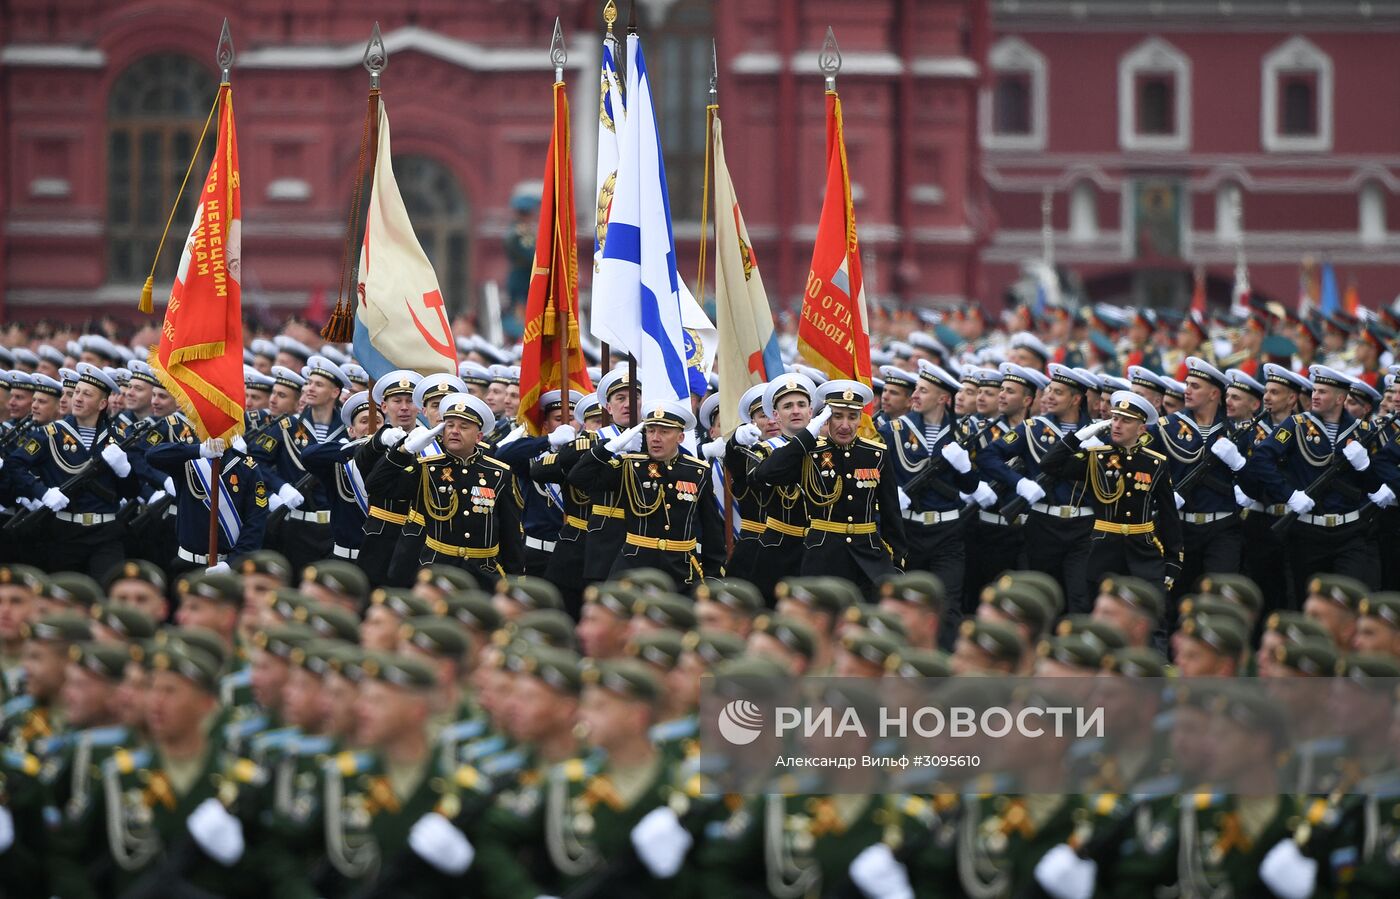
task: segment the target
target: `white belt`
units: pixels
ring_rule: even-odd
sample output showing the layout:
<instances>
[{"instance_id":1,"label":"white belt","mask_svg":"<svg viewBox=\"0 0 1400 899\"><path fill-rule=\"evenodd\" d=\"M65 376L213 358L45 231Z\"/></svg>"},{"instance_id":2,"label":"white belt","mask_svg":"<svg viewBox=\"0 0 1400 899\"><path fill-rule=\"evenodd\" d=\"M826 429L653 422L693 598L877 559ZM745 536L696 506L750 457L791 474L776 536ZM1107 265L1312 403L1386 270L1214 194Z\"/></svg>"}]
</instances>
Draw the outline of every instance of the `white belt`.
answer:
<instances>
[{"instance_id":1,"label":"white belt","mask_svg":"<svg viewBox=\"0 0 1400 899\"><path fill-rule=\"evenodd\" d=\"M1215 513L1181 513L1180 518L1183 523L1197 525L1201 525L1210 523L1228 518L1235 514L1232 512L1219 512Z\"/></svg>"},{"instance_id":2,"label":"white belt","mask_svg":"<svg viewBox=\"0 0 1400 899\"><path fill-rule=\"evenodd\" d=\"M55 517L59 520L87 526L112 522L117 518L116 514L106 513L80 513L56 512Z\"/></svg>"},{"instance_id":3,"label":"white belt","mask_svg":"<svg viewBox=\"0 0 1400 899\"><path fill-rule=\"evenodd\" d=\"M982 522L1006 526L1010 524L1004 516L994 512L982 510L978 512L978 517Z\"/></svg>"},{"instance_id":4,"label":"white belt","mask_svg":"<svg viewBox=\"0 0 1400 899\"><path fill-rule=\"evenodd\" d=\"M960 510L955 509L944 512L929 511L923 512L917 512L909 510L902 510L901 515L904 519L928 525L932 525L957 520L960 515Z\"/></svg>"},{"instance_id":5,"label":"white belt","mask_svg":"<svg viewBox=\"0 0 1400 899\"><path fill-rule=\"evenodd\" d=\"M357 548L354 549L343 547L337 544L332 547L331 556L346 559L357 559L361 550Z\"/></svg>"},{"instance_id":6,"label":"white belt","mask_svg":"<svg viewBox=\"0 0 1400 899\"><path fill-rule=\"evenodd\" d=\"M536 538L525 536L525 545L527 548L541 550L547 552L553 552L556 546L556 541L546 541Z\"/></svg>"},{"instance_id":7,"label":"white belt","mask_svg":"<svg viewBox=\"0 0 1400 899\"><path fill-rule=\"evenodd\" d=\"M208 564L208 556L194 553L181 547L178 550L177 554L180 559L194 564L203 565Z\"/></svg>"},{"instance_id":8,"label":"white belt","mask_svg":"<svg viewBox=\"0 0 1400 899\"><path fill-rule=\"evenodd\" d=\"M289 512L287 517L293 520L326 524L330 524L330 514L329 510L310 511L294 510Z\"/></svg>"},{"instance_id":9,"label":"white belt","mask_svg":"<svg viewBox=\"0 0 1400 899\"><path fill-rule=\"evenodd\" d=\"M1064 519L1071 519L1092 516L1093 512L1092 507L1081 507L1066 505L1050 505L1043 503L1035 503L1030 506L1032 510L1052 517Z\"/></svg>"},{"instance_id":10,"label":"white belt","mask_svg":"<svg viewBox=\"0 0 1400 899\"><path fill-rule=\"evenodd\" d=\"M1357 521L1361 516L1360 510L1342 514L1330 514L1316 515L1310 514L1300 515L1298 520L1306 524L1314 525L1326 528L1336 527Z\"/></svg>"}]
</instances>

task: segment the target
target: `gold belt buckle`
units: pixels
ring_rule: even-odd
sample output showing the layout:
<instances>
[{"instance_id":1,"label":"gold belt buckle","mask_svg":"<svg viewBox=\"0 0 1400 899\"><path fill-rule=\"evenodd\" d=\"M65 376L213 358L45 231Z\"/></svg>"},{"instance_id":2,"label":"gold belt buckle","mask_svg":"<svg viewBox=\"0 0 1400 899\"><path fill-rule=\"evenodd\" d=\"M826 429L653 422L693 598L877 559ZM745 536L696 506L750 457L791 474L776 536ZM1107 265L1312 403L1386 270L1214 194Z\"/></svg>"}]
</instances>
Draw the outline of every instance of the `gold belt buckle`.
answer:
<instances>
[{"instance_id":1,"label":"gold belt buckle","mask_svg":"<svg viewBox=\"0 0 1400 899\"><path fill-rule=\"evenodd\" d=\"M658 539L656 548L661 551L667 551L667 541L664 539Z\"/></svg>"},{"instance_id":2,"label":"gold belt buckle","mask_svg":"<svg viewBox=\"0 0 1400 899\"><path fill-rule=\"evenodd\" d=\"M1130 534L1131 525L1127 524L1119 524L1121 535L1126 536Z\"/></svg>"},{"instance_id":3,"label":"gold belt buckle","mask_svg":"<svg viewBox=\"0 0 1400 899\"><path fill-rule=\"evenodd\" d=\"M93 523L95 513L81 513L80 518L80 523L86 526L92 525Z\"/></svg>"},{"instance_id":4,"label":"gold belt buckle","mask_svg":"<svg viewBox=\"0 0 1400 899\"><path fill-rule=\"evenodd\" d=\"M1341 516L1333 514L1327 514L1324 519L1326 527L1336 527L1340 522Z\"/></svg>"},{"instance_id":5,"label":"gold belt buckle","mask_svg":"<svg viewBox=\"0 0 1400 899\"><path fill-rule=\"evenodd\" d=\"M1064 519L1071 518L1072 508L1068 506L1060 506L1058 512L1058 516Z\"/></svg>"}]
</instances>

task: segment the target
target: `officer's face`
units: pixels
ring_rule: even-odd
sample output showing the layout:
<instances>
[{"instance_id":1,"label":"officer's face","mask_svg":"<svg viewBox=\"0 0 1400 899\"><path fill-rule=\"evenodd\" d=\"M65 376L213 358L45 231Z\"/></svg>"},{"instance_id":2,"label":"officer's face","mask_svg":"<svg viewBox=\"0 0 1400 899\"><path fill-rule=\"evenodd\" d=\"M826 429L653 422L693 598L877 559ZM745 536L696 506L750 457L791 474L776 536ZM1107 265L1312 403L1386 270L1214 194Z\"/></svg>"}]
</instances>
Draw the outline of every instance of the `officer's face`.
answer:
<instances>
[{"instance_id":1,"label":"officer's face","mask_svg":"<svg viewBox=\"0 0 1400 899\"><path fill-rule=\"evenodd\" d=\"M1329 633L1338 649L1344 651L1348 650L1354 638L1357 624L1357 616L1342 606L1321 594L1310 594L1305 601L1303 609L1306 616L1320 623Z\"/></svg>"},{"instance_id":2,"label":"officer's face","mask_svg":"<svg viewBox=\"0 0 1400 899\"><path fill-rule=\"evenodd\" d=\"M398 632L401 621L398 615L380 603L371 606L367 612L360 630L361 645L365 650L391 652L396 650L399 641Z\"/></svg>"},{"instance_id":3,"label":"officer's face","mask_svg":"<svg viewBox=\"0 0 1400 899\"><path fill-rule=\"evenodd\" d=\"M441 421L440 408L440 404L442 397L437 397L425 399L422 409L423 415L429 425L434 427Z\"/></svg>"},{"instance_id":4,"label":"officer's face","mask_svg":"<svg viewBox=\"0 0 1400 899\"><path fill-rule=\"evenodd\" d=\"M1312 412L1321 417L1336 415L1343 410L1347 392L1336 387L1325 384L1318 384L1313 389L1310 406Z\"/></svg>"},{"instance_id":5,"label":"officer's face","mask_svg":"<svg viewBox=\"0 0 1400 899\"><path fill-rule=\"evenodd\" d=\"M31 620L35 613L36 603L33 592L22 584L0 584L0 643L13 643L21 638L22 625Z\"/></svg>"},{"instance_id":6,"label":"officer's face","mask_svg":"<svg viewBox=\"0 0 1400 899\"><path fill-rule=\"evenodd\" d=\"M607 408L612 422L624 428L630 427L632 423L631 416L631 404L634 391L627 388L621 388L609 394L607 400Z\"/></svg>"},{"instance_id":7,"label":"officer's face","mask_svg":"<svg viewBox=\"0 0 1400 899\"><path fill-rule=\"evenodd\" d=\"M908 412L912 393L904 386L887 383L881 393L881 409L887 416L896 417L903 415Z\"/></svg>"},{"instance_id":8,"label":"officer's face","mask_svg":"<svg viewBox=\"0 0 1400 899\"><path fill-rule=\"evenodd\" d=\"M1354 652L1383 654L1400 657L1400 631L1393 627L1377 616L1369 615L1361 617L1358 621L1353 641Z\"/></svg>"},{"instance_id":9,"label":"officer's face","mask_svg":"<svg viewBox=\"0 0 1400 899\"><path fill-rule=\"evenodd\" d=\"M116 701L121 724L132 729L144 730L149 682L149 674L139 662L129 662L125 667L123 679L117 690Z\"/></svg>"},{"instance_id":10,"label":"officer's face","mask_svg":"<svg viewBox=\"0 0 1400 899\"><path fill-rule=\"evenodd\" d=\"M488 387L485 396L485 401L493 413L499 416L503 412L507 398L507 385L501 382L492 381Z\"/></svg>"},{"instance_id":11,"label":"officer's face","mask_svg":"<svg viewBox=\"0 0 1400 899\"><path fill-rule=\"evenodd\" d=\"M586 686L583 691L579 711L579 719L585 734L584 738L591 746L606 750L624 741L632 739L635 734L644 733L652 718L650 708L646 703L622 697L612 691L595 686Z\"/></svg>"},{"instance_id":12,"label":"officer's face","mask_svg":"<svg viewBox=\"0 0 1400 899\"><path fill-rule=\"evenodd\" d=\"M31 639L25 643L21 656L21 662L26 674L26 692L42 704L57 699L64 682L68 661L66 644L56 643Z\"/></svg>"},{"instance_id":13,"label":"officer's face","mask_svg":"<svg viewBox=\"0 0 1400 899\"><path fill-rule=\"evenodd\" d=\"M319 733L322 725L322 679L304 668L296 667L289 672L283 691L281 706L283 719L288 725L298 727L308 733Z\"/></svg>"},{"instance_id":14,"label":"officer's face","mask_svg":"<svg viewBox=\"0 0 1400 899\"><path fill-rule=\"evenodd\" d=\"M152 671L147 697L146 718L148 730L157 742L167 742L186 738L198 730L216 705L215 698L192 681L170 670Z\"/></svg>"},{"instance_id":15,"label":"officer's face","mask_svg":"<svg viewBox=\"0 0 1400 899\"><path fill-rule=\"evenodd\" d=\"M441 435L441 442L444 449L451 453L460 457L470 456L475 450L481 435L480 426L475 423L456 417L445 419L446 424Z\"/></svg>"},{"instance_id":16,"label":"officer's face","mask_svg":"<svg viewBox=\"0 0 1400 899\"><path fill-rule=\"evenodd\" d=\"M134 579L122 579L112 583L108 590L109 599L112 603L137 609L152 617L158 623L164 622L168 611L168 604L165 598L155 586L145 581Z\"/></svg>"},{"instance_id":17,"label":"officer's face","mask_svg":"<svg viewBox=\"0 0 1400 899\"><path fill-rule=\"evenodd\" d=\"M279 383L273 386L270 397L269 408L274 414L279 415L298 412L300 408L301 392Z\"/></svg>"},{"instance_id":18,"label":"officer's face","mask_svg":"<svg viewBox=\"0 0 1400 899\"><path fill-rule=\"evenodd\" d=\"M1382 407L1380 411L1384 414L1388 414L1400 409L1400 381L1396 381L1398 382L1385 391Z\"/></svg>"},{"instance_id":19,"label":"officer's face","mask_svg":"<svg viewBox=\"0 0 1400 899\"><path fill-rule=\"evenodd\" d=\"M61 692L62 702L68 724L75 728L87 728L110 722L118 685L71 661L67 667L65 679Z\"/></svg>"},{"instance_id":20,"label":"officer's face","mask_svg":"<svg viewBox=\"0 0 1400 899\"><path fill-rule=\"evenodd\" d=\"M547 434L551 433L559 427L563 422L563 412L562 408L555 408L545 413L542 419L541 425L543 433Z\"/></svg>"},{"instance_id":21,"label":"officer's face","mask_svg":"<svg viewBox=\"0 0 1400 899\"><path fill-rule=\"evenodd\" d=\"M351 439L356 439L365 436L369 433L369 411L367 407L359 411L354 417L352 425L347 431Z\"/></svg>"},{"instance_id":22,"label":"officer's face","mask_svg":"<svg viewBox=\"0 0 1400 899\"><path fill-rule=\"evenodd\" d=\"M855 438L861 419L862 410L843 407L833 407L831 416L827 425L828 436L837 444L841 446L849 445Z\"/></svg>"},{"instance_id":23,"label":"officer's face","mask_svg":"<svg viewBox=\"0 0 1400 899\"><path fill-rule=\"evenodd\" d=\"M1138 419L1114 413L1111 418L1111 440L1117 446L1126 448L1135 445L1145 430L1145 424Z\"/></svg>"},{"instance_id":24,"label":"officer's face","mask_svg":"<svg viewBox=\"0 0 1400 899\"><path fill-rule=\"evenodd\" d=\"M282 586L280 579L266 573L254 572L243 576L243 600L238 629L247 637L260 628L271 623L271 607L276 589Z\"/></svg>"},{"instance_id":25,"label":"officer's face","mask_svg":"<svg viewBox=\"0 0 1400 899\"><path fill-rule=\"evenodd\" d=\"M173 396L162 388L152 388L152 414L159 417L166 417L175 411L177 404ZM277 392L275 387L273 393L274 398ZM274 412L279 411L274 408Z\"/></svg>"},{"instance_id":26,"label":"officer's face","mask_svg":"<svg viewBox=\"0 0 1400 899\"><path fill-rule=\"evenodd\" d=\"M251 666L251 684L254 698L261 707L273 713L281 708L282 694L288 677L289 667L287 662L270 652L259 649L254 651Z\"/></svg>"},{"instance_id":27,"label":"officer's face","mask_svg":"<svg viewBox=\"0 0 1400 899\"><path fill-rule=\"evenodd\" d=\"M234 604L192 594L184 594L181 598L180 606L176 613L176 622L183 627L202 627L213 631L228 639L232 637L237 619L237 611Z\"/></svg>"},{"instance_id":28,"label":"officer's face","mask_svg":"<svg viewBox=\"0 0 1400 899\"><path fill-rule=\"evenodd\" d=\"M778 398L775 404L775 415L782 434L793 435L805 427L811 420L813 413L810 399L805 394L798 392L791 392Z\"/></svg>"},{"instance_id":29,"label":"officer's face","mask_svg":"<svg viewBox=\"0 0 1400 899\"><path fill-rule=\"evenodd\" d=\"M781 434L781 428L776 419L771 419L760 409L756 409L752 414L752 422L760 431L762 439L767 439Z\"/></svg>"},{"instance_id":30,"label":"officer's face","mask_svg":"<svg viewBox=\"0 0 1400 899\"><path fill-rule=\"evenodd\" d=\"M74 389L70 408L73 415L82 420L95 419L108 405L107 394L96 387L85 382L80 382Z\"/></svg>"},{"instance_id":31,"label":"officer's face","mask_svg":"<svg viewBox=\"0 0 1400 899\"><path fill-rule=\"evenodd\" d=\"M624 649L628 633L628 621L619 617L605 606L596 602L588 602L583 605L580 621L576 627L576 634L584 655L596 659L618 658Z\"/></svg>"},{"instance_id":32,"label":"officer's face","mask_svg":"<svg viewBox=\"0 0 1400 899\"><path fill-rule=\"evenodd\" d=\"M7 411L10 419L21 419L30 413L33 399L35 395L32 391L16 388L11 390L7 404Z\"/></svg>"},{"instance_id":33,"label":"officer's face","mask_svg":"<svg viewBox=\"0 0 1400 899\"><path fill-rule=\"evenodd\" d=\"M395 394L386 398L382 405L384 418L393 426L408 430L412 428L418 411L411 394Z\"/></svg>"},{"instance_id":34,"label":"officer's face","mask_svg":"<svg viewBox=\"0 0 1400 899\"><path fill-rule=\"evenodd\" d=\"M254 369L263 374L270 374L272 368L275 363L273 357L269 357L262 355L255 355L253 365Z\"/></svg>"},{"instance_id":35,"label":"officer's face","mask_svg":"<svg viewBox=\"0 0 1400 899\"><path fill-rule=\"evenodd\" d=\"M684 436L684 429L659 425L647 425L645 429L647 450L649 457L659 461L666 461L675 457Z\"/></svg>"}]
</instances>

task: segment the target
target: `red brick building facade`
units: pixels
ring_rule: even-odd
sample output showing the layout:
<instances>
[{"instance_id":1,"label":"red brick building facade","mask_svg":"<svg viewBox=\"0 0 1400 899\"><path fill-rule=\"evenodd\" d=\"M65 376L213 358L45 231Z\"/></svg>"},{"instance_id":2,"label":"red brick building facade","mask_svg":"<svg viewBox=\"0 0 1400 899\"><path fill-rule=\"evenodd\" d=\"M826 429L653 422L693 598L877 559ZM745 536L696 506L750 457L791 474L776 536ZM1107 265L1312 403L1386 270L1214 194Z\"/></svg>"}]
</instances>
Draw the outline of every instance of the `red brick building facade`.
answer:
<instances>
[{"instance_id":1,"label":"red brick building facade","mask_svg":"<svg viewBox=\"0 0 1400 899\"><path fill-rule=\"evenodd\" d=\"M0 315L13 318L80 317L98 310L130 315L218 79L213 60L221 18L228 14L239 56L233 74L243 185L245 306L277 318L335 296L368 82L360 63L372 21L380 21L391 59L383 83L400 186L453 310L471 313L486 282L506 283L505 237L514 224L509 199L539 181L549 129L549 34L557 14L567 34L578 195L591 208L602 4L577 0L252 0L233 6L197 0L11 0L0 16ZM981 294L977 249L988 237L975 118L990 24L988 0L638 0L638 23L658 94L683 276L695 277L711 35L716 39L726 150L771 295L793 304L803 288L823 183L824 88L815 61L826 26L834 26L846 61L839 81L869 288L883 302L957 301ZM167 243L158 296L178 256ZM591 244L591 216L580 215L581 250ZM182 211L173 227L177 240L190 219Z\"/></svg>"}]
</instances>

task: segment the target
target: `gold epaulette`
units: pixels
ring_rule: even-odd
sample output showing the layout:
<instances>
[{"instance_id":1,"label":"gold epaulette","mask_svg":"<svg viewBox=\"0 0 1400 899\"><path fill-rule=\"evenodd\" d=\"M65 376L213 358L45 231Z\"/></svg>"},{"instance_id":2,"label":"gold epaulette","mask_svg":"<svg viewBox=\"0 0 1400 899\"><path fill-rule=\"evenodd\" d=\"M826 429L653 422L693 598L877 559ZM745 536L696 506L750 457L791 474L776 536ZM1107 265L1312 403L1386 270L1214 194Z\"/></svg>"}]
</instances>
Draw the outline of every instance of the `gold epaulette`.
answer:
<instances>
[{"instance_id":1,"label":"gold epaulette","mask_svg":"<svg viewBox=\"0 0 1400 899\"><path fill-rule=\"evenodd\" d=\"M1167 457L1161 452L1145 447L1141 447L1139 451L1152 458L1159 460L1165 461Z\"/></svg>"}]
</instances>

